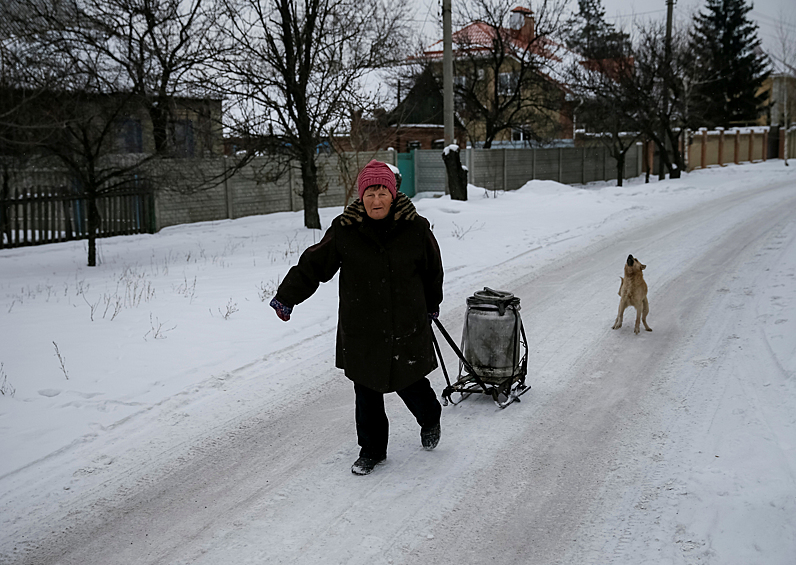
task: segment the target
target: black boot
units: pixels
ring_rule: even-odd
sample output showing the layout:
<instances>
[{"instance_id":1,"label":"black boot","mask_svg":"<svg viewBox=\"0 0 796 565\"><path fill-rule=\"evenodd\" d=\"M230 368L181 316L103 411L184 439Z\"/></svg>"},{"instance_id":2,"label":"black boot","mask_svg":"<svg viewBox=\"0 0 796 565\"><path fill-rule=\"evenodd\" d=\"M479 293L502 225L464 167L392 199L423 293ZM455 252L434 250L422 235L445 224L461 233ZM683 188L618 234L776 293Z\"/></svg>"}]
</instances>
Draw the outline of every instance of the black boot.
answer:
<instances>
[{"instance_id":1,"label":"black boot","mask_svg":"<svg viewBox=\"0 0 796 565\"><path fill-rule=\"evenodd\" d=\"M386 459L374 459L366 457L360 456L354 463L351 468L352 473L359 475L367 475L371 473L375 467L377 465Z\"/></svg>"},{"instance_id":2,"label":"black boot","mask_svg":"<svg viewBox=\"0 0 796 565\"><path fill-rule=\"evenodd\" d=\"M424 449L429 451L434 449L438 445L441 434L441 427L439 423L434 426L432 426L421 428L421 442Z\"/></svg>"}]
</instances>

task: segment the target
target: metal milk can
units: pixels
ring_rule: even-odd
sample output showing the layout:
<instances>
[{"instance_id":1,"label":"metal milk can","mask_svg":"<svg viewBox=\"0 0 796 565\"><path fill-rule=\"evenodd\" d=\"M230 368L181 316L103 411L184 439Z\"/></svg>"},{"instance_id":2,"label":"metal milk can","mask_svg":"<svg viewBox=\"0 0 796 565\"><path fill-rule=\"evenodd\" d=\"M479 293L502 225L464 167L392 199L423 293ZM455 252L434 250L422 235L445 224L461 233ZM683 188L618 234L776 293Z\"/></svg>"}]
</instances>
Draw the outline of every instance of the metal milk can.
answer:
<instances>
[{"instance_id":1,"label":"metal milk can","mask_svg":"<svg viewBox=\"0 0 796 565\"><path fill-rule=\"evenodd\" d=\"M511 377L518 373L520 360L520 342L522 323L519 313L520 307L520 299L509 292L493 290L485 287L483 291L478 291L467 299L467 312L463 331L462 348L464 356L476 372L484 377L501 378Z\"/></svg>"}]
</instances>

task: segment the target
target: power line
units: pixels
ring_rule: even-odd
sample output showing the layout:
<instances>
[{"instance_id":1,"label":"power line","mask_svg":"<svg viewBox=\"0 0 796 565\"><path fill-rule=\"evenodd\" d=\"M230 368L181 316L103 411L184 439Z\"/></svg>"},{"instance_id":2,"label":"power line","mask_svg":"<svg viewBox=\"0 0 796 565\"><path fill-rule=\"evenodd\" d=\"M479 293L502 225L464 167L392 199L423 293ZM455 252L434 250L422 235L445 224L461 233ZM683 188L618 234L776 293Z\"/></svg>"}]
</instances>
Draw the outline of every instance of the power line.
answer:
<instances>
[{"instance_id":1,"label":"power line","mask_svg":"<svg viewBox=\"0 0 796 565\"><path fill-rule=\"evenodd\" d=\"M764 21L757 22L761 24L761 25L780 26L786 27L796 31L796 25L783 20L771 17L761 13L752 12L751 15L752 18L759 18Z\"/></svg>"},{"instance_id":2,"label":"power line","mask_svg":"<svg viewBox=\"0 0 796 565\"><path fill-rule=\"evenodd\" d=\"M637 16L666 12L666 8L661 10L656 10L644 12L625 15L618 15L605 18L605 19L609 20L623 18L633 18Z\"/></svg>"}]
</instances>

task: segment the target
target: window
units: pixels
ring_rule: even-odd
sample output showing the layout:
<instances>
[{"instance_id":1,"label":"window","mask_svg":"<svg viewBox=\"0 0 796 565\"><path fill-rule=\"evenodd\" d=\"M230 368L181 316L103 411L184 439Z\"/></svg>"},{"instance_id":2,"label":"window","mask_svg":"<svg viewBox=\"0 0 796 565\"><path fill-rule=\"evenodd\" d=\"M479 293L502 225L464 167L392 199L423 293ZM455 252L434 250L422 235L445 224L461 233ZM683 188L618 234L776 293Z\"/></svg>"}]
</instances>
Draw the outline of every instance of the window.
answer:
<instances>
[{"instance_id":1,"label":"window","mask_svg":"<svg viewBox=\"0 0 796 565\"><path fill-rule=\"evenodd\" d=\"M213 124L210 111L206 109L202 109L198 113L197 127L195 132L198 144L199 155L208 156L213 154Z\"/></svg>"},{"instance_id":2,"label":"window","mask_svg":"<svg viewBox=\"0 0 796 565\"><path fill-rule=\"evenodd\" d=\"M481 68L476 71L474 77L471 71L471 74L460 75L454 76L453 81L454 87L460 89L466 89L472 86L473 82L483 80L485 75L485 70Z\"/></svg>"},{"instance_id":3,"label":"window","mask_svg":"<svg viewBox=\"0 0 796 565\"><path fill-rule=\"evenodd\" d=\"M519 75L516 73L500 73L498 76L498 91L501 96L511 96L516 90L519 83Z\"/></svg>"},{"instance_id":4,"label":"window","mask_svg":"<svg viewBox=\"0 0 796 565\"><path fill-rule=\"evenodd\" d=\"M468 77L463 75L454 76L453 84L454 88L455 105L460 106L464 105L464 100L465 98L463 93L466 91L468 83Z\"/></svg>"},{"instance_id":5,"label":"window","mask_svg":"<svg viewBox=\"0 0 796 565\"><path fill-rule=\"evenodd\" d=\"M512 141L525 141L526 139L526 134L524 130L520 128L513 128L512 131Z\"/></svg>"},{"instance_id":6,"label":"window","mask_svg":"<svg viewBox=\"0 0 796 565\"><path fill-rule=\"evenodd\" d=\"M132 118L128 118L120 121L117 137L117 148L120 153L143 153L143 137L142 128L140 120Z\"/></svg>"},{"instance_id":7,"label":"window","mask_svg":"<svg viewBox=\"0 0 796 565\"><path fill-rule=\"evenodd\" d=\"M194 157L195 151L194 129L192 120L184 119L186 120L176 120L174 123L174 151L176 156L186 158Z\"/></svg>"}]
</instances>

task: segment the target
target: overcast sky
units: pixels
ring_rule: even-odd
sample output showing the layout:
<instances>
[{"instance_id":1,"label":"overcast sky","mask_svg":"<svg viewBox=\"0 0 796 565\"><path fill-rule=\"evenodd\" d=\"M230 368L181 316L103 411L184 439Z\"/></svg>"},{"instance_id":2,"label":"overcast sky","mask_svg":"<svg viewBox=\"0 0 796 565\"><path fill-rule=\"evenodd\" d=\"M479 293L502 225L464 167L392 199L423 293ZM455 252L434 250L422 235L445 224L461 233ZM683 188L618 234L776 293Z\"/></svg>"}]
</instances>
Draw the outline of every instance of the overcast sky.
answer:
<instances>
[{"instance_id":1,"label":"overcast sky","mask_svg":"<svg viewBox=\"0 0 796 565\"><path fill-rule=\"evenodd\" d=\"M760 36L766 49L775 49L778 23L782 19L788 26L792 36L796 38L796 0L754 0L751 14L752 19L758 23ZM666 0L603 0L607 19L628 31L631 26L634 17L639 19L660 18L665 21L666 15ZM441 39L441 26L438 22L441 0L410 0L417 5L414 19L419 28L425 30L426 35L432 39ZM687 17L693 12L706 5L706 0L678 0L675 5L675 17ZM570 6L577 7L577 0L570 0ZM455 12L457 3L465 0L452 0ZM517 1L518 6L523 2Z\"/></svg>"}]
</instances>

